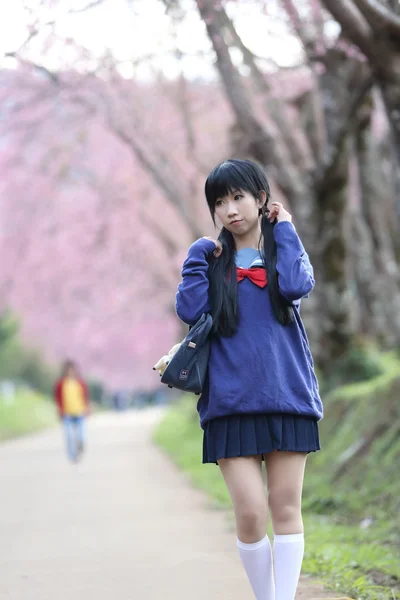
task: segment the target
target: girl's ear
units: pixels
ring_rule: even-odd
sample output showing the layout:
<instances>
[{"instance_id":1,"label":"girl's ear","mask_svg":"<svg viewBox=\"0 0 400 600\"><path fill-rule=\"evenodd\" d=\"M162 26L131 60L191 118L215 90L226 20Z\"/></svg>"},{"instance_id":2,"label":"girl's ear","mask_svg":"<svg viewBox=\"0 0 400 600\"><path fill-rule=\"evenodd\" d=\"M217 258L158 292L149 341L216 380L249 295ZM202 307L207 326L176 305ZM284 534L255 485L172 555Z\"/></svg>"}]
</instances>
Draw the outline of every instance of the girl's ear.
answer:
<instances>
[{"instance_id":1,"label":"girl's ear","mask_svg":"<svg viewBox=\"0 0 400 600\"><path fill-rule=\"evenodd\" d=\"M258 194L258 203L260 214L264 214L267 208L267 195L265 191L264 190L260 190Z\"/></svg>"},{"instance_id":2,"label":"girl's ear","mask_svg":"<svg viewBox=\"0 0 400 600\"><path fill-rule=\"evenodd\" d=\"M260 207L261 207L265 204L267 199L267 195L265 191L264 190L260 190L258 196L258 198L260 203Z\"/></svg>"}]
</instances>

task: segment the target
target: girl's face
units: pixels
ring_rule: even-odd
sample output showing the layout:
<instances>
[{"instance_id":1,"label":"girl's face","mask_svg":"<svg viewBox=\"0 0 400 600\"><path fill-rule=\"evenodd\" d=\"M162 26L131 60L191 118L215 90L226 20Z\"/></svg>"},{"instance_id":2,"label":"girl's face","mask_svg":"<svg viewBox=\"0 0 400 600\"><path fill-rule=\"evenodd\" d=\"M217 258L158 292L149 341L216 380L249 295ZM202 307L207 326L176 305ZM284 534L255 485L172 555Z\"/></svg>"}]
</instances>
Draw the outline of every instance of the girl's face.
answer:
<instances>
[{"instance_id":1,"label":"girl's face","mask_svg":"<svg viewBox=\"0 0 400 600\"><path fill-rule=\"evenodd\" d=\"M240 190L234 190L226 196L222 198L218 198L215 205L215 215L221 222L223 226L234 235L243 235L258 227L259 217L259 210L265 200L262 195L266 192L261 192L261 200L257 200L251 193Z\"/></svg>"}]
</instances>

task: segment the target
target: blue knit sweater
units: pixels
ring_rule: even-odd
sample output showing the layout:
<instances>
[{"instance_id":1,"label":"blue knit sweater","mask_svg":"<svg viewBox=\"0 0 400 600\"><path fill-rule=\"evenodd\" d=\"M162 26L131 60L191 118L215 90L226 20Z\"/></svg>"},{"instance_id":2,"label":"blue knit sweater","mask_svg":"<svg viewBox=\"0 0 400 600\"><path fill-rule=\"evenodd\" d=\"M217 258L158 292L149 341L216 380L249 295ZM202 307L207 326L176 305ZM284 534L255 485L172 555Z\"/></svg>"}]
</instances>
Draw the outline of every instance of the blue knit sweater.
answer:
<instances>
[{"instance_id":1,"label":"blue knit sweater","mask_svg":"<svg viewBox=\"0 0 400 600\"><path fill-rule=\"evenodd\" d=\"M284 221L276 224L273 230L277 248L277 268L280 293L294 305L294 323L284 326L279 323L273 313L267 286L262 289L245 277L238 285L238 301L239 321L238 330L233 337L216 336L212 337L208 374L203 392L197 404L202 428L209 419L236 414L298 414L320 420L324 414L308 341L300 315L300 300L308 295L314 287L313 268L293 225L289 222ZM190 325L194 324L203 312L210 312L208 270L207 258L215 249L215 243L206 239L199 239L190 247L182 269L182 281L179 285L176 297L176 311L180 319Z\"/></svg>"}]
</instances>

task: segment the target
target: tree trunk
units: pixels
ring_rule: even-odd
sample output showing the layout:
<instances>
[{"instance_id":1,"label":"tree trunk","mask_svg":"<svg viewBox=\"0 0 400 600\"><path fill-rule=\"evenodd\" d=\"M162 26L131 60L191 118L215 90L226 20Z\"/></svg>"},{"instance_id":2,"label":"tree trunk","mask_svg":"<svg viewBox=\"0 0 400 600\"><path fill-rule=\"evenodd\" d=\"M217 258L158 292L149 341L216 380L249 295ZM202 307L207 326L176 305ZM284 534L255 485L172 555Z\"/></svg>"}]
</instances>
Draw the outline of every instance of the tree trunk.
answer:
<instances>
[{"instance_id":1,"label":"tree trunk","mask_svg":"<svg viewBox=\"0 0 400 600\"><path fill-rule=\"evenodd\" d=\"M279 130L272 130L258 118L250 96L244 84L244 80L233 63L230 54L228 45L223 36L224 32L220 26L222 7L216 10L211 0L197 0L198 9L205 24L217 58L217 66L229 101L236 117L238 124L248 139L248 148L253 158L265 166L272 165L274 178L295 211L299 231L304 238L313 239L313 233L311 229L312 205L309 200L309 191L304 183L302 175L293 163L288 149Z\"/></svg>"},{"instance_id":2,"label":"tree trunk","mask_svg":"<svg viewBox=\"0 0 400 600\"><path fill-rule=\"evenodd\" d=\"M344 140L337 161L331 170L329 178L318 200L319 210L319 228L320 233L319 252L321 256L322 270L322 279L319 283L322 289L322 303L320 307L322 321L321 326L321 353L318 358L325 373L329 373L331 365L348 350L356 330L356 320L352 307L350 287L350 249L348 245L349 235L348 203L349 193L349 154L348 141Z\"/></svg>"},{"instance_id":3,"label":"tree trunk","mask_svg":"<svg viewBox=\"0 0 400 600\"><path fill-rule=\"evenodd\" d=\"M374 72L381 89L390 122L398 165L400 166L400 18L396 12L380 3L373 3L366 0L323 0L323 3L339 23L349 40L358 46L367 58Z\"/></svg>"},{"instance_id":4,"label":"tree trunk","mask_svg":"<svg viewBox=\"0 0 400 600\"><path fill-rule=\"evenodd\" d=\"M360 295L364 303L364 311L363 322L369 321L368 329L372 335L376 335L382 344L389 347L400 343L400 275L395 250L389 233L395 214L392 197L383 191L381 184L383 173L371 131L371 107L366 107L355 136L361 198L359 222L356 226L356 234L362 246L355 247L359 267L356 272L356 277L359 287ZM370 240L367 239L369 233Z\"/></svg>"},{"instance_id":5,"label":"tree trunk","mask_svg":"<svg viewBox=\"0 0 400 600\"><path fill-rule=\"evenodd\" d=\"M315 200L319 237L317 246L320 259L319 285L321 290L319 307L320 329L320 345L317 361L324 372L328 375L335 363L350 348L359 324L357 305L353 300L351 227L349 208L350 189L349 182L349 165L351 156L349 143L351 127L352 114L362 95L358 92L365 89L366 76L356 61L346 58L341 51L332 50L327 53L328 71L320 77L320 85L326 133L324 168L317 169ZM310 112L310 108L306 106L306 112Z\"/></svg>"},{"instance_id":6,"label":"tree trunk","mask_svg":"<svg viewBox=\"0 0 400 600\"><path fill-rule=\"evenodd\" d=\"M388 72L378 72L378 78L391 127L393 142L394 153L396 157L397 166L394 170L394 178L393 185L394 191L397 201L397 212L400 217L400 50L392 57L391 68Z\"/></svg>"},{"instance_id":7,"label":"tree trunk","mask_svg":"<svg viewBox=\"0 0 400 600\"><path fill-rule=\"evenodd\" d=\"M392 132L394 140L394 147L398 163L400 166L400 53L396 58L396 68L389 73L387 77L380 77L379 80L381 87L383 97L391 125Z\"/></svg>"},{"instance_id":8,"label":"tree trunk","mask_svg":"<svg viewBox=\"0 0 400 600\"><path fill-rule=\"evenodd\" d=\"M327 372L333 362L349 349L357 329L358 319L351 293L351 223L348 217L349 181L349 132L354 113L370 84L366 85L366 74L356 59L349 59L342 51L329 50L328 70L319 80L320 105L323 112L326 141L322 163L315 170L315 178L300 165L288 147L288 138L279 127L274 112L270 113L269 119L274 119L276 127L272 128L259 118L252 99L237 68L233 64L221 21L221 6L217 12L210 0L198 0L199 11L205 23L217 57L216 63L239 128L248 142L240 145L249 155L265 165L273 164L273 176L293 209L296 225L309 253L316 272L317 288L303 307L303 313L317 363ZM304 130L303 134L308 140L309 147L317 147ZM232 40L232 23L229 27ZM308 113L314 115L313 107ZM243 54L243 46L240 41L240 47Z\"/></svg>"}]
</instances>

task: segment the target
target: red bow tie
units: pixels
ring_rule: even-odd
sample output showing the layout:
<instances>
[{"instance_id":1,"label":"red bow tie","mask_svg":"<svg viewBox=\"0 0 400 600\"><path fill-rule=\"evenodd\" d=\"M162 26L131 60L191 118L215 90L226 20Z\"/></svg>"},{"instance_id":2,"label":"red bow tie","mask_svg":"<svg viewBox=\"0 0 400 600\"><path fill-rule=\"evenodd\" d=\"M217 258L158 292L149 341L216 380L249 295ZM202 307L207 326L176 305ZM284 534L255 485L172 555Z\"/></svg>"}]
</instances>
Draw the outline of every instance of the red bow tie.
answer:
<instances>
[{"instance_id":1,"label":"red bow tie","mask_svg":"<svg viewBox=\"0 0 400 600\"><path fill-rule=\"evenodd\" d=\"M250 279L254 283L258 286L262 288L266 287L267 283L267 274L265 269L261 267L257 268L245 269L237 267L236 272L237 270L237 282L241 281L246 277Z\"/></svg>"}]
</instances>

